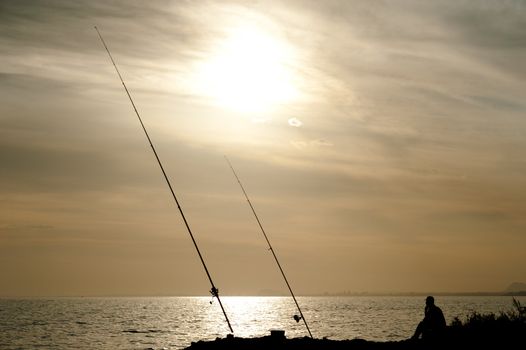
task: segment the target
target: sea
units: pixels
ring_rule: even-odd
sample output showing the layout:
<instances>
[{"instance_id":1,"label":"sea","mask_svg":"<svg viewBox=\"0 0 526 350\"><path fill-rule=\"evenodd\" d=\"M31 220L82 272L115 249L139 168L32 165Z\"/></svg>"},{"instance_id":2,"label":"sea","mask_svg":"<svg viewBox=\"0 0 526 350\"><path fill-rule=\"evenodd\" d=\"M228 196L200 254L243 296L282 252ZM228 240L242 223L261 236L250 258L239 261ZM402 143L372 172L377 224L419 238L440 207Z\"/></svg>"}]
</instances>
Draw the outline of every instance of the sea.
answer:
<instances>
[{"instance_id":1,"label":"sea","mask_svg":"<svg viewBox=\"0 0 526 350\"><path fill-rule=\"evenodd\" d=\"M216 299L209 297L81 297L77 298L32 298L0 299L0 350L29 349L113 349L182 349L199 340L212 340L230 333L224 316ZM401 340L410 337L423 315L425 296L355 296L325 297L296 297L314 338L343 339L358 338L377 341ZM294 315L298 314L296 305L291 297L236 297L222 296L222 300L236 337L252 337L269 335L270 331L276 329L284 330L287 338L309 336L304 321L295 322ZM443 310L448 324L457 316L461 321L474 312L499 314L514 310L512 296L435 296L435 302ZM526 296L516 297L522 305L526 305Z\"/></svg>"}]
</instances>

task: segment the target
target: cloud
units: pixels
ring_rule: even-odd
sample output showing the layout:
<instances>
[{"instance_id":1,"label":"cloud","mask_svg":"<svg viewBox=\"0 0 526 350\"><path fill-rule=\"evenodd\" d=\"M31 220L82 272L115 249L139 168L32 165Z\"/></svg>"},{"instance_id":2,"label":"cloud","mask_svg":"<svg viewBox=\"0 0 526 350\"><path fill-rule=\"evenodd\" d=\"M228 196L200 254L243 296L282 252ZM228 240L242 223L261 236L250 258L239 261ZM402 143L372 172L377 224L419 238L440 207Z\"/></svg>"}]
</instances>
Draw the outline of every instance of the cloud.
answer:
<instances>
[{"instance_id":1,"label":"cloud","mask_svg":"<svg viewBox=\"0 0 526 350\"><path fill-rule=\"evenodd\" d=\"M176 255L158 248L174 246L161 238L172 233L173 208L151 151L92 25L98 25L110 47L180 198L205 246L226 271L233 271L258 244L246 235L246 202L232 208L238 188L223 160L223 153L231 156L261 215L284 244L283 257L316 256L327 268L314 274L331 276L356 258L348 252L355 248L364 267L385 248L392 253L390 260L377 259L377 271L364 270L363 276L372 276L388 265L407 277L411 266L425 265L435 271L463 265L463 257L470 256L477 270L492 269L497 276L525 272L493 261L522 261L526 166L523 153L526 148L525 89L525 3L521 1L316 1L258 2L94 1L3 1L0 6L0 165L1 235L11 230L14 234L0 237L16 246L2 266L18 266L21 254L40 250L38 245L26 246L15 238L22 230L53 238L53 244L65 240L84 252L86 261L97 261L106 236L119 243L123 236L138 244L116 249L112 258L100 259L100 265L115 266L113 259L131 263L151 235L158 237L147 257L166 253L166 257L152 259L151 272ZM195 63L207 59L214 46L224 38L225 28L242 18L269 28L297 51L294 61L286 62L297 75L305 99L280 106L260 120L258 116L221 110L185 88ZM507 254L486 263L477 254L494 247ZM424 258L438 246L443 251L455 251L447 265L437 252L432 263ZM235 264L222 253L232 245L243 254ZM225 234L230 244L218 250L211 242ZM424 288L435 281L415 279L414 286ZM52 251L57 260L65 256L58 244ZM414 263L405 265L395 258L404 255ZM301 274L302 260L289 274ZM265 120L287 120L289 127L270 122ZM341 283L328 277L328 289ZM89 236L89 250L79 240ZM189 271L173 280L187 280ZM306 291L313 283L303 278ZM470 289L467 281L456 284ZM184 254L184 244L175 246Z\"/></svg>"},{"instance_id":2,"label":"cloud","mask_svg":"<svg viewBox=\"0 0 526 350\"><path fill-rule=\"evenodd\" d=\"M289 120L288 118L288 123L290 126L297 127L301 127L303 124L299 119L295 118L290 118Z\"/></svg>"},{"instance_id":3,"label":"cloud","mask_svg":"<svg viewBox=\"0 0 526 350\"><path fill-rule=\"evenodd\" d=\"M330 147L334 146L334 144L326 140L322 139L317 139L319 140L315 140L311 141L311 144L316 146L325 147Z\"/></svg>"},{"instance_id":4,"label":"cloud","mask_svg":"<svg viewBox=\"0 0 526 350\"><path fill-rule=\"evenodd\" d=\"M290 141L290 144L294 147L298 149L303 149L307 147L308 147L308 143L304 141Z\"/></svg>"},{"instance_id":5,"label":"cloud","mask_svg":"<svg viewBox=\"0 0 526 350\"><path fill-rule=\"evenodd\" d=\"M326 147L330 147L334 146L334 144L326 140L322 139L316 139L318 140L304 141L300 141L296 140L290 141L290 144L294 147L298 149L304 149L309 147L313 148Z\"/></svg>"},{"instance_id":6,"label":"cloud","mask_svg":"<svg viewBox=\"0 0 526 350\"><path fill-rule=\"evenodd\" d=\"M55 228L54 226L47 224L2 224L4 225L0 225L0 231L7 231L11 232L24 231L33 231L50 230Z\"/></svg>"}]
</instances>

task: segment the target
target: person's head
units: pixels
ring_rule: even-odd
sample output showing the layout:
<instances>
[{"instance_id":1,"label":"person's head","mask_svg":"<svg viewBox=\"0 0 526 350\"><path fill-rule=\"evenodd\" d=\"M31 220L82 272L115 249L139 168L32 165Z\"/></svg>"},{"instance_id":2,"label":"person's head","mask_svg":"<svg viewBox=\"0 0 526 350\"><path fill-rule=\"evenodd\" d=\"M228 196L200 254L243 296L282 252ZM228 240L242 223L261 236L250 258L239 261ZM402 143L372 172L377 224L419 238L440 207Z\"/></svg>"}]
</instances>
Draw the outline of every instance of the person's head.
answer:
<instances>
[{"instance_id":1,"label":"person's head","mask_svg":"<svg viewBox=\"0 0 526 350\"><path fill-rule=\"evenodd\" d=\"M426 305L429 306L434 305L434 297L432 296L427 296L426 301Z\"/></svg>"}]
</instances>

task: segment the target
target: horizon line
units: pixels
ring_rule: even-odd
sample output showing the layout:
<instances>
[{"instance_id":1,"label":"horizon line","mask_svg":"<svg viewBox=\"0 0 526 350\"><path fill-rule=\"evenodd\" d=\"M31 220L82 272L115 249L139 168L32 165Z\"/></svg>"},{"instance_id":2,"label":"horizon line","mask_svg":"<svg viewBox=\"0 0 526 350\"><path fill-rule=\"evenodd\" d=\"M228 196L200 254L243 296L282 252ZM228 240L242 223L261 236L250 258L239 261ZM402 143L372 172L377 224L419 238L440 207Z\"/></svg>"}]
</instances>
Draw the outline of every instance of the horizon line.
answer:
<instances>
[{"instance_id":1,"label":"horizon line","mask_svg":"<svg viewBox=\"0 0 526 350\"><path fill-rule=\"evenodd\" d=\"M299 294L298 297L342 297L381 296L426 296L430 295L441 296L526 296L526 291L509 292L503 291L493 291L489 292L481 291L473 291L469 292L332 292ZM0 295L0 299L43 298L146 298L193 297L202 297L209 298L209 295L193 294L124 294L87 294L83 295L79 294L51 295ZM291 295L275 293L267 294L224 294L223 297L289 297Z\"/></svg>"}]
</instances>

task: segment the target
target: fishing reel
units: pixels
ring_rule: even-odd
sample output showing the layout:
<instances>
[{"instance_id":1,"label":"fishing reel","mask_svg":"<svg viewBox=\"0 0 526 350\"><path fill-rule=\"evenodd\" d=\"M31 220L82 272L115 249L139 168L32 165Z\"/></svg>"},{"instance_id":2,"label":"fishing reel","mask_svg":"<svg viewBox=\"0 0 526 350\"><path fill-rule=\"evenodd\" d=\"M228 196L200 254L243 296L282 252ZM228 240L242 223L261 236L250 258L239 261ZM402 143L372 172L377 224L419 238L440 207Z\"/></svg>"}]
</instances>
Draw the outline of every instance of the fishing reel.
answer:
<instances>
[{"instance_id":1,"label":"fishing reel","mask_svg":"<svg viewBox=\"0 0 526 350\"><path fill-rule=\"evenodd\" d=\"M216 287L212 287L210 291L210 292L212 296L212 301L211 299L210 304L214 304L213 303L214 298L218 298L219 296L219 291Z\"/></svg>"}]
</instances>

